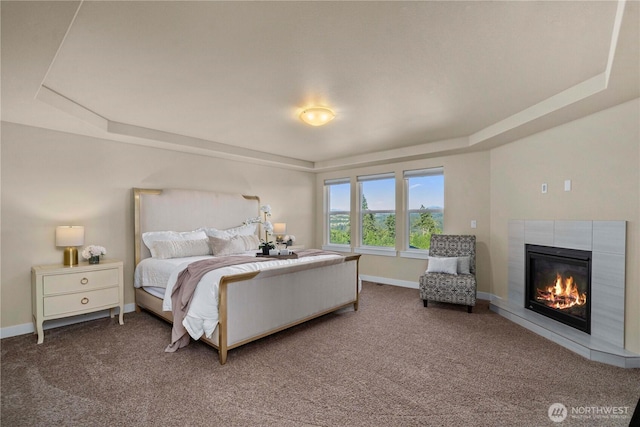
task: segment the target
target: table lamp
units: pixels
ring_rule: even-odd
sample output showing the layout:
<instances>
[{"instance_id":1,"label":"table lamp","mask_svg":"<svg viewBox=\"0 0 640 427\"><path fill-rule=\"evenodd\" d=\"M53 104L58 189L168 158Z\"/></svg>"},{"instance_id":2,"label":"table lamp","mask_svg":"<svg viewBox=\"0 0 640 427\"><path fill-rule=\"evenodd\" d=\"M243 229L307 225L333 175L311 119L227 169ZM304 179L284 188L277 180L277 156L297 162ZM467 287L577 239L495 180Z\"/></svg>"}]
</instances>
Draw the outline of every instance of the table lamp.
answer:
<instances>
[{"instance_id":1,"label":"table lamp","mask_svg":"<svg viewBox=\"0 0 640 427\"><path fill-rule=\"evenodd\" d=\"M273 234L276 235L276 241L281 243L283 238L286 233L286 223L274 223L273 230Z\"/></svg>"},{"instance_id":2,"label":"table lamp","mask_svg":"<svg viewBox=\"0 0 640 427\"><path fill-rule=\"evenodd\" d=\"M78 252L75 246L80 246L84 244L84 226L58 226L56 229L56 246L61 247L65 247L63 262L64 266L72 266L78 264Z\"/></svg>"}]
</instances>

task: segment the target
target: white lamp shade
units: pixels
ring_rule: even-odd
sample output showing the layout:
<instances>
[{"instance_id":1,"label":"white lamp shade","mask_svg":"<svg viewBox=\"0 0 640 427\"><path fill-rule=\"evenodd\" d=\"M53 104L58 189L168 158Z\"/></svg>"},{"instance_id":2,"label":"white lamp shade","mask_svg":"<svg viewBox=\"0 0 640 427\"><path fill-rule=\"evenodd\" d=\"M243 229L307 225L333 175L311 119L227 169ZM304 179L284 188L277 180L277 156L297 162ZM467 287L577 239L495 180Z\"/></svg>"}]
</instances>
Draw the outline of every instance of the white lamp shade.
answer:
<instances>
[{"instance_id":1,"label":"white lamp shade","mask_svg":"<svg viewBox=\"0 0 640 427\"><path fill-rule=\"evenodd\" d=\"M324 107L310 107L303 110L300 114L300 119L304 122L310 125L315 126L321 126L329 122L335 118L335 113L331 109Z\"/></svg>"},{"instance_id":2,"label":"white lamp shade","mask_svg":"<svg viewBox=\"0 0 640 427\"><path fill-rule=\"evenodd\" d=\"M79 246L84 244L84 226L58 226L56 229L56 246L66 247Z\"/></svg>"},{"instance_id":3,"label":"white lamp shade","mask_svg":"<svg viewBox=\"0 0 640 427\"><path fill-rule=\"evenodd\" d=\"M273 234L280 235L282 235L286 233L286 223L275 223L273 226Z\"/></svg>"}]
</instances>

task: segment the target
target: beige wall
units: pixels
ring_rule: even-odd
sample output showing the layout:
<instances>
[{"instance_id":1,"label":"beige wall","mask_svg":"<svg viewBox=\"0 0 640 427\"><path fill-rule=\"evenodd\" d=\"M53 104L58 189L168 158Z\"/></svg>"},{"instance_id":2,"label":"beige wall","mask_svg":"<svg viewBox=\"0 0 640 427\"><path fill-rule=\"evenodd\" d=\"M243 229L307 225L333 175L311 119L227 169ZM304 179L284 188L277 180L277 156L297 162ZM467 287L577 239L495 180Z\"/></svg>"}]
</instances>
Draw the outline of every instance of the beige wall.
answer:
<instances>
[{"instance_id":1,"label":"beige wall","mask_svg":"<svg viewBox=\"0 0 640 427\"><path fill-rule=\"evenodd\" d=\"M491 175L491 245L492 293L507 299L507 227L509 219L608 220L627 220L627 264L626 271L625 348L640 354L640 269L638 261L640 256L640 178L639 174L640 148L640 101L632 101L492 150L490 158ZM566 179L572 180L572 190L565 193L563 186ZM541 194L541 183L548 183L548 194Z\"/></svg>"},{"instance_id":2,"label":"beige wall","mask_svg":"<svg viewBox=\"0 0 640 427\"><path fill-rule=\"evenodd\" d=\"M452 234L475 234L477 238L477 266L478 289L482 292L490 292L489 237L490 233L489 198L489 152L473 153L397 163L318 174L316 181L316 195L317 213L316 242L323 242L322 210L323 206L323 188L325 179L350 177L354 180L356 176L363 175L395 172L397 181L396 192L397 199L401 204L402 179L403 171L408 170L442 166L445 172L445 191L444 232ZM419 276L424 272L427 264L426 260L371 255L362 255L360 263L361 274L389 279L393 281L412 282L417 286ZM470 223L473 218L477 221L477 229L470 229ZM355 198L358 196L352 190L352 210L356 205ZM404 218L398 214L397 221L398 226L404 222ZM398 242L397 250L403 250L402 243Z\"/></svg>"},{"instance_id":3,"label":"beige wall","mask_svg":"<svg viewBox=\"0 0 640 427\"><path fill-rule=\"evenodd\" d=\"M108 141L2 122L1 205L1 328L31 323L30 270L32 265L62 263L62 248L56 248L54 238L56 225L73 224L85 226L85 243L105 246L109 257L125 260L125 303L133 303L133 231L132 188L189 188L258 195L262 202L272 205L274 222L286 222L290 233L296 235L298 243L314 247L314 193L315 179L312 174Z\"/></svg>"},{"instance_id":4,"label":"beige wall","mask_svg":"<svg viewBox=\"0 0 640 427\"><path fill-rule=\"evenodd\" d=\"M119 143L7 123L2 123L1 188L1 328L25 324L31 321L30 292L30 269L33 264L60 263L63 254L54 244L54 226L70 223L85 225L86 243L106 246L109 256L125 260L126 302L133 303L133 233L131 187L158 187L193 188L259 195L264 203L270 203L274 211L273 222L287 222L289 232L296 235L300 244L310 247L322 244L323 183L325 179L389 172L401 177L404 170L441 166L445 167L445 232L477 234L478 240L478 278L480 291L507 298L507 224L509 219L627 220L626 321L626 348L640 354L640 246L640 99L632 101L489 151L330 172L317 175ZM362 255L361 274L415 283L426 266L426 260ZM563 192L564 179L572 179L572 192ZM549 192L543 196L540 191L541 183L548 183ZM479 222L475 231L468 225L473 218Z\"/></svg>"}]
</instances>

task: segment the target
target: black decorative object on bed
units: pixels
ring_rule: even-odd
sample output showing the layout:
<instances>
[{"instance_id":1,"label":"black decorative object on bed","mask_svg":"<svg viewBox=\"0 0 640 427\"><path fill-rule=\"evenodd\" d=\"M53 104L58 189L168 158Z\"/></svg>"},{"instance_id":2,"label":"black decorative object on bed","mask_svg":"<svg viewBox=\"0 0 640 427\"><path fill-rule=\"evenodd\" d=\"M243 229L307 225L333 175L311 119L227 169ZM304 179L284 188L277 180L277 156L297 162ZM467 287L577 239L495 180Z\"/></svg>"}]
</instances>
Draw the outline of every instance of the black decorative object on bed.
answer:
<instances>
[{"instance_id":1,"label":"black decorative object on bed","mask_svg":"<svg viewBox=\"0 0 640 427\"><path fill-rule=\"evenodd\" d=\"M298 258L298 254L292 252L286 255L282 255L278 254L279 255L273 255L260 253L256 253L256 257L260 257L280 259L296 259Z\"/></svg>"}]
</instances>

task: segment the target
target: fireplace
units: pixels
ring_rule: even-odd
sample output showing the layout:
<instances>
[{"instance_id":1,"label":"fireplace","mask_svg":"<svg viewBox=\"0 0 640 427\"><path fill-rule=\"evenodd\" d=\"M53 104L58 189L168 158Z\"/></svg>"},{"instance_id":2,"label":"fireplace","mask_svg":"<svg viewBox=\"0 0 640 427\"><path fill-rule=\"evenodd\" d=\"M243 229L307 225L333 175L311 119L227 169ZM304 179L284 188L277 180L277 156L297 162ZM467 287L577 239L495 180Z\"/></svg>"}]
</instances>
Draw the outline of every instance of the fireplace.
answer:
<instances>
[{"instance_id":1,"label":"fireplace","mask_svg":"<svg viewBox=\"0 0 640 427\"><path fill-rule=\"evenodd\" d=\"M591 251L526 244L525 276L525 307L560 322L590 334L591 296Z\"/></svg>"},{"instance_id":2,"label":"fireplace","mask_svg":"<svg viewBox=\"0 0 640 427\"><path fill-rule=\"evenodd\" d=\"M624 368L640 368L640 356L625 349L625 295L627 255L626 241L627 225L625 221L511 219L508 228L508 293L491 301L490 308L506 318L588 359ZM529 301L527 285L530 259L526 255L527 245L539 245L544 250L550 247L573 248L588 252L578 254L579 265L571 263L564 269L585 268L579 258L589 258L589 274L584 274L590 281L585 291L588 306L586 316L577 316L587 333L533 311L529 306L538 307L539 301ZM550 280L557 281L557 272L552 272ZM581 281L576 275L570 275L575 283ZM539 251L540 256L548 255Z\"/></svg>"}]
</instances>

